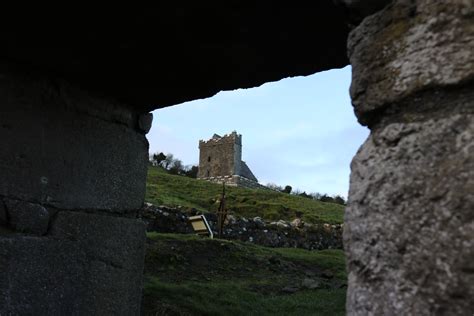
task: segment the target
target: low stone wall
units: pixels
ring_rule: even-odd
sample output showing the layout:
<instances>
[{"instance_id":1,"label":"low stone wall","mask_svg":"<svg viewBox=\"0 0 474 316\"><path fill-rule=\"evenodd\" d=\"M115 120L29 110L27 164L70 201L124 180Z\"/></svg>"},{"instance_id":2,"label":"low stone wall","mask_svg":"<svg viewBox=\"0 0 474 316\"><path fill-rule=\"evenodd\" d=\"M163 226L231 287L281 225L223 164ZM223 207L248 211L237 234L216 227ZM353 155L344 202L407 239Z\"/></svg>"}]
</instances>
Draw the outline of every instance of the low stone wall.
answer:
<instances>
[{"instance_id":1,"label":"low stone wall","mask_svg":"<svg viewBox=\"0 0 474 316\"><path fill-rule=\"evenodd\" d=\"M343 225L334 225L324 224L318 225L305 223L299 219L296 219L291 222L281 220L276 222L267 222L258 217L250 219L230 216L224 230L224 238L249 242L269 247L288 247L301 248L310 250L333 249L342 249L342 233ZM195 212L187 212L179 208L171 208L163 206L158 207L147 203L141 212L141 217L145 222L147 227L147 231L154 231L162 233L174 233L195 234L188 220L188 216L195 215ZM216 214L204 214L216 236L217 234L217 221Z\"/></svg>"},{"instance_id":2,"label":"low stone wall","mask_svg":"<svg viewBox=\"0 0 474 316\"><path fill-rule=\"evenodd\" d=\"M224 183L228 186L235 186L248 188L255 189L255 188L262 189L271 190L271 189L254 181L238 175L230 175L226 176L222 176L205 178L200 178L200 179L212 182L219 183Z\"/></svg>"}]
</instances>

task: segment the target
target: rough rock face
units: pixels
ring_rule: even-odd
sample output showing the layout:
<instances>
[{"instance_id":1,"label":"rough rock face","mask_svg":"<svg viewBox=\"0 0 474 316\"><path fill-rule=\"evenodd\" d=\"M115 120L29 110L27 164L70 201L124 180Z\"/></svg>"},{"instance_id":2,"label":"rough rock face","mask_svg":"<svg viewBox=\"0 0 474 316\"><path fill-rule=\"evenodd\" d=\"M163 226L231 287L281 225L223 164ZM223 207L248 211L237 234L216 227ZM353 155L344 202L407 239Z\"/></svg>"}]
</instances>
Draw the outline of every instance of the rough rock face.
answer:
<instances>
[{"instance_id":1,"label":"rough rock face","mask_svg":"<svg viewBox=\"0 0 474 316\"><path fill-rule=\"evenodd\" d=\"M472 211L474 207L474 137L474 113L469 115L455 115L445 118L429 119L425 122L393 123L372 133L352 163L351 194L351 205L347 213L346 247L349 261L349 302L353 314L367 315L370 311L376 314L413 314L420 315L447 314L464 315L466 311L473 310L474 285L474 225Z\"/></svg>"},{"instance_id":2,"label":"rough rock face","mask_svg":"<svg viewBox=\"0 0 474 316\"><path fill-rule=\"evenodd\" d=\"M474 216L474 83L474 24L472 20L474 6L472 1L397 1L394 5L366 19L350 34L349 49L351 62L353 66L352 99L359 120L371 127L371 134L353 160L349 204L346 211L344 237L349 273L347 308L349 315L470 315L474 309Z\"/></svg>"},{"instance_id":3,"label":"rough rock face","mask_svg":"<svg viewBox=\"0 0 474 316\"><path fill-rule=\"evenodd\" d=\"M474 26L472 19L474 4L470 1L462 1L398 0L395 4L380 12L366 18L350 35L348 42L348 50L353 73L351 88L351 95L356 114L362 124L371 126L384 117L383 112L388 107L392 107L403 98L420 91L434 87L445 87L454 86L473 79L474 75Z\"/></svg>"}]
</instances>

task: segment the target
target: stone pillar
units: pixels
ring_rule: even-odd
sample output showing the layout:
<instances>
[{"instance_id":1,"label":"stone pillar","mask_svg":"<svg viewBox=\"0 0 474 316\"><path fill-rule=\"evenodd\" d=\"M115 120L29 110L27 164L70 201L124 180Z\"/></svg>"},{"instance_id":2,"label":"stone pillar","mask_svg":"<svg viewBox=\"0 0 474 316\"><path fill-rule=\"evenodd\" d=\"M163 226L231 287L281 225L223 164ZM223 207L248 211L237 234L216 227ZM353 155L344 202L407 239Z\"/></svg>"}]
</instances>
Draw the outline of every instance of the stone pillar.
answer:
<instances>
[{"instance_id":1,"label":"stone pillar","mask_svg":"<svg viewBox=\"0 0 474 316\"><path fill-rule=\"evenodd\" d=\"M93 96L60 80L52 80L32 74L23 74L4 65L0 65L0 311L0 315L32 314L37 315L139 315L144 254L145 231L143 223L136 219L137 211L143 204L147 166L148 143L144 135L149 126L149 116L140 116L130 109L113 101Z\"/></svg>"},{"instance_id":2,"label":"stone pillar","mask_svg":"<svg viewBox=\"0 0 474 316\"><path fill-rule=\"evenodd\" d=\"M347 307L348 315L471 315L474 310L474 50L474 5L472 0L433 1L429 0L403 1L395 2L376 14L366 17L360 25L351 32L348 45L353 74L351 94L355 111L361 123L369 126L372 132L353 160L348 207L346 211L344 238L349 276Z\"/></svg>"}]
</instances>

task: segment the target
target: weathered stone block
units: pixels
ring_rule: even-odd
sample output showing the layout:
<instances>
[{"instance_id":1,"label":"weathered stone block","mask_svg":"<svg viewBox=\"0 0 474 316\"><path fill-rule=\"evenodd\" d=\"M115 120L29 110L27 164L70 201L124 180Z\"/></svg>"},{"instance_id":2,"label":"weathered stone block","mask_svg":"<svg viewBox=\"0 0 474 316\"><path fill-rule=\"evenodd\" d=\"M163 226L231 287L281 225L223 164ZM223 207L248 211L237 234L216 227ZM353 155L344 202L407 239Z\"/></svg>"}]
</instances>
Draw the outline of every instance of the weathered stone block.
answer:
<instances>
[{"instance_id":1,"label":"weathered stone block","mask_svg":"<svg viewBox=\"0 0 474 316\"><path fill-rule=\"evenodd\" d=\"M0 196L33 202L62 209L107 209L117 211L140 209L144 199L148 154L148 143L143 133L135 130L137 115L126 107L92 95L61 82L38 77L14 74L5 71L0 78L0 102L2 106L2 112L0 116L0 141L2 148L0 152Z\"/></svg>"},{"instance_id":2,"label":"weathered stone block","mask_svg":"<svg viewBox=\"0 0 474 316\"><path fill-rule=\"evenodd\" d=\"M349 272L348 309L350 315L467 315L474 310L474 235L474 113L429 119L410 123L395 122L373 131L352 162L350 198L345 218L344 240ZM470 104L474 106L474 97Z\"/></svg>"},{"instance_id":3,"label":"weathered stone block","mask_svg":"<svg viewBox=\"0 0 474 316\"><path fill-rule=\"evenodd\" d=\"M375 14L366 18L358 27L351 32L348 41L348 52L352 67L351 95L356 114L363 125L372 124L375 119L381 117L380 112L389 105L411 94L436 86L453 86L471 80L474 76L474 24L472 20L474 6L472 1L441 1L419 0L415 1L397 0L394 4Z\"/></svg>"},{"instance_id":4,"label":"weathered stone block","mask_svg":"<svg viewBox=\"0 0 474 316\"><path fill-rule=\"evenodd\" d=\"M143 114L139 116L138 121L138 126L141 131L146 134L149 132L152 126L153 118L153 114L151 113L146 113L148 114Z\"/></svg>"},{"instance_id":5,"label":"weathered stone block","mask_svg":"<svg viewBox=\"0 0 474 316\"><path fill-rule=\"evenodd\" d=\"M43 235L47 232L50 216L48 210L41 205L22 201L9 199L5 198L4 200L9 219L8 223L11 228L18 231L38 235Z\"/></svg>"},{"instance_id":6,"label":"weathered stone block","mask_svg":"<svg viewBox=\"0 0 474 316\"><path fill-rule=\"evenodd\" d=\"M0 237L0 301L0 315L138 315L140 308L142 275L144 258L144 224L138 220L91 214L61 211L52 226L53 235L45 237L32 237L12 235Z\"/></svg>"},{"instance_id":7,"label":"weathered stone block","mask_svg":"<svg viewBox=\"0 0 474 316\"><path fill-rule=\"evenodd\" d=\"M144 229L144 223L135 219L128 219L119 217L90 214L79 212L60 211L56 216L51 228L49 236L55 238L73 240L78 240L84 245L90 245L88 251L91 256L109 264L115 267L128 268L135 266L139 269L141 264L137 265L144 247L145 236Z\"/></svg>"},{"instance_id":8,"label":"weathered stone block","mask_svg":"<svg viewBox=\"0 0 474 316\"><path fill-rule=\"evenodd\" d=\"M7 225L8 221L6 206L5 207L4 203L2 199L0 199L0 225Z\"/></svg>"},{"instance_id":9,"label":"weathered stone block","mask_svg":"<svg viewBox=\"0 0 474 316\"><path fill-rule=\"evenodd\" d=\"M144 224L134 219L122 218L118 216L134 217L143 203L147 168L148 144L138 120L140 114L110 99L100 98L62 81L23 73L13 73L0 64L0 102L2 109L0 117L0 176L0 220L15 231L3 229L0 242L0 315L103 315L131 315L139 313L144 254ZM34 234L42 237L25 236L21 233Z\"/></svg>"},{"instance_id":10,"label":"weathered stone block","mask_svg":"<svg viewBox=\"0 0 474 316\"><path fill-rule=\"evenodd\" d=\"M474 25L473 21L474 5L473 1L413 1L399 0L383 10L367 18L351 33L348 45L353 74L351 89L352 102L360 122L371 127L371 134L352 162L351 180L348 205L345 217L344 238L349 276L347 307L348 315L470 315L474 309L474 238L474 85Z\"/></svg>"}]
</instances>

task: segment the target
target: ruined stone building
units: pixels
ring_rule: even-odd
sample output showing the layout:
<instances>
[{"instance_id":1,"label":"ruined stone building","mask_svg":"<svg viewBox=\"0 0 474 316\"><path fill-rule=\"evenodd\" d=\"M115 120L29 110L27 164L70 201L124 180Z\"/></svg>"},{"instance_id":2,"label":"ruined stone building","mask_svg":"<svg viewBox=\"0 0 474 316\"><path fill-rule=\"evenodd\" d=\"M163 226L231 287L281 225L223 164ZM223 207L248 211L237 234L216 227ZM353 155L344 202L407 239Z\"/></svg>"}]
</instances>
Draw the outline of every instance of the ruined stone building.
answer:
<instances>
[{"instance_id":1,"label":"ruined stone building","mask_svg":"<svg viewBox=\"0 0 474 316\"><path fill-rule=\"evenodd\" d=\"M200 140L199 145L200 152L198 178L218 182L224 182L228 185L250 187L262 187L248 166L242 159L242 136L235 131L230 134L222 136L214 134L212 138L206 141Z\"/></svg>"}]
</instances>

